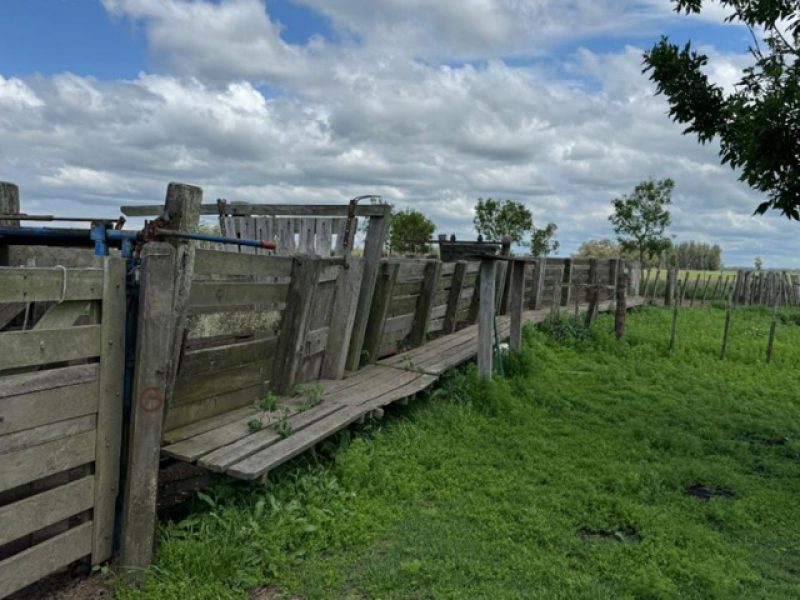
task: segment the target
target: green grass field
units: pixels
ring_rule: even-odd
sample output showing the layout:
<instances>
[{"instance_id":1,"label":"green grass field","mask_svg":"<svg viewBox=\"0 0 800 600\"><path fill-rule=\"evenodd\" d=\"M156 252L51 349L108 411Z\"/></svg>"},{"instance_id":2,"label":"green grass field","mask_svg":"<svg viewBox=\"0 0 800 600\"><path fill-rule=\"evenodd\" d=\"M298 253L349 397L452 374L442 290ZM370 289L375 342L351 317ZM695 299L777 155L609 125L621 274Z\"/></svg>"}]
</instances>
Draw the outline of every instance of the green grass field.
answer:
<instances>
[{"instance_id":1,"label":"green grass field","mask_svg":"<svg viewBox=\"0 0 800 600\"><path fill-rule=\"evenodd\" d=\"M620 343L611 336L612 317L599 317L590 336L568 321L549 331L527 330L524 353L508 361L509 378L482 385L471 366L451 375L431 395L390 411L383 423L340 435L317 451L281 468L268 488L220 483L198 501L198 512L182 522L161 527L156 560L142 591L120 588L121 599L249 598L252 589L264 586L281 591L260 598L449 599L798 598L800 587L800 332L798 310L781 315L773 363L763 363L771 311L762 309L736 310L727 360L718 360L724 313L716 309L681 310L675 355L666 352L672 311L648 307L630 314L628 338Z\"/></svg>"}]
</instances>

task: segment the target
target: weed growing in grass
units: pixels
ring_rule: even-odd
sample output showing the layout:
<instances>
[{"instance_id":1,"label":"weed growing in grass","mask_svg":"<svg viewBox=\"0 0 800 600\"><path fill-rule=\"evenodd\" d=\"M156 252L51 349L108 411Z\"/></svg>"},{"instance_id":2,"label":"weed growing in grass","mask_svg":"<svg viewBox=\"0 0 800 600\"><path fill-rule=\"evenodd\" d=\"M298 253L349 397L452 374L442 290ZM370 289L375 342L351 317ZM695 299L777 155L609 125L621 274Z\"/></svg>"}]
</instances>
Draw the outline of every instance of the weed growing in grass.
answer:
<instances>
[{"instance_id":1,"label":"weed growing in grass","mask_svg":"<svg viewBox=\"0 0 800 600\"><path fill-rule=\"evenodd\" d=\"M287 408L283 408L281 412L280 416L275 426L275 430L279 436L283 439L287 438L292 432L292 426L289 420L289 412Z\"/></svg>"},{"instance_id":2,"label":"weed growing in grass","mask_svg":"<svg viewBox=\"0 0 800 600\"><path fill-rule=\"evenodd\" d=\"M257 400L255 404L258 409L265 413L274 411L277 406L277 399L275 395L271 392L267 392L264 396Z\"/></svg>"},{"instance_id":3,"label":"weed growing in grass","mask_svg":"<svg viewBox=\"0 0 800 600\"><path fill-rule=\"evenodd\" d=\"M308 600L327 598L615 598L764 599L797 598L800 546L797 482L800 471L800 384L795 371L800 358L800 329L788 317L779 324L773 364L764 364L765 339L743 332L762 329L771 317L769 309L736 309L727 359L718 359L724 312L712 309L683 311L674 355L667 352L672 311L647 308L630 314L628 338L614 339L612 317L598 316L590 335L569 337L526 327L522 354L509 356L506 380L479 382L473 364L446 376L431 393L364 433L346 430L319 446L320 461L307 454L270 474L270 488L222 483L209 490L201 512L161 528L155 564L141 590L119 589L120 600L214 598L246 600L251 586L271 585Z\"/></svg>"},{"instance_id":4,"label":"weed growing in grass","mask_svg":"<svg viewBox=\"0 0 800 600\"><path fill-rule=\"evenodd\" d=\"M263 427L263 421L259 418L255 418L248 421L248 427L249 431L254 432L261 430Z\"/></svg>"},{"instance_id":5,"label":"weed growing in grass","mask_svg":"<svg viewBox=\"0 0 800 600\"><path fill-rule=\"evenodd\" d=\"M305 395L305 400L297 409L297 413L303 412L318 405L322 402L325 389L323 385L319 383L314 384L304 384L295 387L295 395Z\"/></svg>"}]
</instances>

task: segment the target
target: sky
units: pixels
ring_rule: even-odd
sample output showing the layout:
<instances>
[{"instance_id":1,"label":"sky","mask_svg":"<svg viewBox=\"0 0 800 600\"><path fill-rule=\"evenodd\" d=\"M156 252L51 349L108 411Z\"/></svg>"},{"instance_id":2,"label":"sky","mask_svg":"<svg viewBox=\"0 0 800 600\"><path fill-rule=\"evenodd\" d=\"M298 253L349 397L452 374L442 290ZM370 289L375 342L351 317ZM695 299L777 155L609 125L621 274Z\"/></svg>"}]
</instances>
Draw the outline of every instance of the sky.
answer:
<instances>
[{"instance_id":1,"label":"sky","mask_svg":"<svg viewBox=\"0 0 800 600\"><path fill-rule=\"evenodd\" d=\"M609 222L612 201L648 177L674 179L671 233L677 242L692 240L721 244L726 266L748 266L759 255L768 267L797 267L799 224L776 215L751 216L763 196L738 180L738 173L719 164L717 144L700 145L667 118L667 104L642 72L642 53L664 34L681 43L690 39L712 57L707 74L730 90L747 60L748 31L723 21L725 10L713 4L700 16L677 15L667 0L189 0L0 0L0 179L19 184L24 212L115 218L122 204L161 202L170 180L202 186L206 203L216 200L287 203L342 203L357 195L378 194L396 207L421 209L437 226L437 232L473 239L472 212L478 196L518 200L533 210L535 225L556 222L562 255L576 251L582 240L615 237Z\"/></svg>"}]
</instances>

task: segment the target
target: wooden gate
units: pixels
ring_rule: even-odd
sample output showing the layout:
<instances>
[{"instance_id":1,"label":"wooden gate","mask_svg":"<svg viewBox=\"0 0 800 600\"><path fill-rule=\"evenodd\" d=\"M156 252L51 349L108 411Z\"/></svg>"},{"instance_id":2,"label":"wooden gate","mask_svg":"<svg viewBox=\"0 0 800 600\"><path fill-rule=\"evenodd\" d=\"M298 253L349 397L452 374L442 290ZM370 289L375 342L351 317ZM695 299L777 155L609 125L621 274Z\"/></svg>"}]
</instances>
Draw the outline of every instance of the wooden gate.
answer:
<instances>
[{"instance_id":1,"label":"wooden gate","mask_svg":"<svg viewBox=\"0 0 800 600\"><path fill-rule=\"evenodd\" d=\"M0 268L0 466L0 598L87 557L94 565L111 557L115 506L118 489L124 358L125 296L125 271L122 259L107 257L100 268Z\"/></svg>"}]
</instances>

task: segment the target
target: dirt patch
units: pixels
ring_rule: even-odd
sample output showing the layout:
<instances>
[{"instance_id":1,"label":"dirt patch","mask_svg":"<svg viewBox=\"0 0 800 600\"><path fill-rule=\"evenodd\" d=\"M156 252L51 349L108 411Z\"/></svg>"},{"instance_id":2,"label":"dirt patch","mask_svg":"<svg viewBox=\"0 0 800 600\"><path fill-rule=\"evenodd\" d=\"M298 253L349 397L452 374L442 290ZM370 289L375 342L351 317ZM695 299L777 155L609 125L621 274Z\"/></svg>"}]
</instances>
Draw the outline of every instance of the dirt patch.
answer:
<instances>
[{"instance_id":1,"label":"dirt patch","mask_svg":"<svg viewBox=\"0 0 800 600\"><path fill-rule=\"evenodd\" d=\"M697 498L703 501L707 502L714 497L734 497L735 495L733 491L726 488L722 488L710 486L706 486L701 484L696 484L688 487L683 491L685 495Z\"/></svg>"},{"instance_id":2,"label":"dirt patch","mask_svg":"<svg viewBox=\"0 0 800 600\"><path fill-rule=\"evenodd\" d=\"M108 600L115 597L114 593L107 576L100 573L95 573L90 576L77 578L72 574L64 573L48 577L11 596L8 600Z\"/></svg>"},{"instance_id":3,"label":"dirt patch","mask_svg":"<svg viewBox=\"0 0 800 600\"><path fill-rule=\"evenodd\" d=\"M586 528L582 528L578 531L583 539L606 539L619 542L641 542L642 537L634 527L630 526L624 526L614 530Z\"/></svg>"},{"instance_id":4,"label":"dirt patch","mask_svg":"<svg viewBox=\"0 0 800 600\"><path fill-rule=\"evenodd\" d=\"M304 600L299 596L289 596L280 591L279 589L273 586L261 586L263 587L252 588L249 592L249 596L251 600Z\"/></svg>"}]
</instances>

